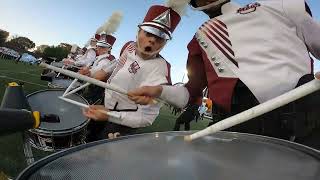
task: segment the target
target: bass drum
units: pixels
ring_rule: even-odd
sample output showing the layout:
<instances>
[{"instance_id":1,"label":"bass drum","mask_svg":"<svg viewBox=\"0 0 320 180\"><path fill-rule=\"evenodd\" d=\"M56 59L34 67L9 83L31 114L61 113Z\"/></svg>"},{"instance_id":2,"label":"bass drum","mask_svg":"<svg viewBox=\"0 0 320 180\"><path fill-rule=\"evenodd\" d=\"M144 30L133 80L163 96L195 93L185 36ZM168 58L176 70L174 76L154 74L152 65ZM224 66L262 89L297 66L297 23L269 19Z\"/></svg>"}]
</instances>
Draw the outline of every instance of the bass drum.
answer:
<instances>
[{"instance_id":1,"label":"bass drum","mask_svg":"<svg viewBox=\"0 0 320 180\"><path fill-rule=\"evenodd\" d=\"M260 136L246 134L227 132L220 132L213 135L200 138L191 142L184 142L183 137L188 132L166 132L164 133L157 133L145 134L123 137L112 140L103 140L79 146L50 156L40 161L29 167L20 174L17 179L28 179L32 180L51 179L66 179L83 180L81 179L110 180L164 180L168 179L195 180L233 180L237 179L242 180L318 180L320 176L320 152L310 148L297 144L282 140Z\"/></svg>"},{"instance_id":2,"label":"bass drum","mask_svg":"<svg viewBox=\"0 0 320 180\"><path fill-rule=\"evenodd\" d=\"M28 142L34 147L41 150L46 151L56 151L68 148L79 145L85 143L87 133L86 128L89 121L87 118L82 115L82 111L79 107L69 103L65 102L57 97L63 96L64 91L60 90L42 90L31 94L26 97L31 107L31 109L36 110L44 114L53 114L58 115L60 119L60 123L52 123L42 122L39 128L27 131ZM67 97L71 99L86 104L88 104L86 100L82 97L76 94L73 94Z\"/></svg>"}]
</instances>

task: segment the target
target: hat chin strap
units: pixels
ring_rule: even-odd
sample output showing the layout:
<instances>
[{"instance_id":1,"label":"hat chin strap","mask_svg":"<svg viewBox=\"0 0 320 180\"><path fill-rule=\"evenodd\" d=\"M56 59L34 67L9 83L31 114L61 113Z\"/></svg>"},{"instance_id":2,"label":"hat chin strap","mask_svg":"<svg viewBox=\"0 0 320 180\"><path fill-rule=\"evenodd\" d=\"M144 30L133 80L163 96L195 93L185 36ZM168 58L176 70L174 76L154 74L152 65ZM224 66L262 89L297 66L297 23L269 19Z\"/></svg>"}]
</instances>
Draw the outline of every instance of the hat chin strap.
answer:
<instances>
[{"instance_id":1,"label":"hat chin strap","mask_svg":"<svg viewBox=\"0 0 320 180\"><path fill-rule=\"evenodd\" d=\"M193 7L191 7L195 10L201 11L204 10L209 9L213 7L217 6L228 1L229 0L220 0L213 2L207 5L195 8Z\"/></svg>"}]
</instances>

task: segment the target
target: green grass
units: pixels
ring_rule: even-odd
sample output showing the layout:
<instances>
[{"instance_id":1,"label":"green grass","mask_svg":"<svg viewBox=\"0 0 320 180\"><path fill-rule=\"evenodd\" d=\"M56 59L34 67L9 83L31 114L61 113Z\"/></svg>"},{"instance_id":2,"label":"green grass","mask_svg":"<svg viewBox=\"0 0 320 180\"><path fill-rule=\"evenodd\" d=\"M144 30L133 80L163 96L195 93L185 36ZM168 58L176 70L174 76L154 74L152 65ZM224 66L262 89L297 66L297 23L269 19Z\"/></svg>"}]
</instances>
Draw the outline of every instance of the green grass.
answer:
<instances>
[{"instance_id":1,"label":"green grass","mask_svg":"<svg viewBox=\"0 0 320 180\"><path fill-rule=\"evenodd\" d=\"M10 82L24 82L24 90L26 94L42 89L46 89L47 82L40 80L40 74L42 69L35 65L28 65L20 63L16 63L13 61L0 59L0 100L1 100L5 91L6 85ZM26 167L25 158L23 153L22 138L22 133L10 134L12 135L4 136L0 137L0 174L1 171L10 176L14 177ZM177 116L172 115L168 107L164 106L161 110L159 115L152 126L139 130L139 133L157 132L166 131L172 131ZM194 130L202 129L206 127L208 123L207 119L196 123L194 122L191 123L191 129ZM49 153L42 153L34 149L34 153L37 159L44 156Z\"/></svg>"}]
</instances>

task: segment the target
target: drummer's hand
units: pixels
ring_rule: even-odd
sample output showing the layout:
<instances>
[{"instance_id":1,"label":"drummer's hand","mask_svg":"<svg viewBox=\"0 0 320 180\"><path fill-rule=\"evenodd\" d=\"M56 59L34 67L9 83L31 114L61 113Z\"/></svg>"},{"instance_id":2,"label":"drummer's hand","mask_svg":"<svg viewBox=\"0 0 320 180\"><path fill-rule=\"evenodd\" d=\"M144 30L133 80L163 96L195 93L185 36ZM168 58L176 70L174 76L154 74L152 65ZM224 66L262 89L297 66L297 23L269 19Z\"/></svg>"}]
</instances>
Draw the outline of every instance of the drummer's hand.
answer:
<instances>
[{"instance_id":1,"label":"drummer's hand","mask_svg":"<svg viewBox=\"0 0 320 180\"><path fill-rule=\"evenodd\" d=\"M63 61L64 65L72 65L74 62L75 61L69 58L67 59L66 59Z\"/></svg>"},{"instance_id":2,"label":"drummer's hand","mask_svg":"<svg viewBox=\"0 0 320 180\"><path fill-rule=\"evenodd\" d=\"M156 98L160 97L163 87L159 85L160 86L145 86L132 90L128 92L128 98L138 104L146 105L149 104L153 103L153 99Z\"/></svg>"},{"instance_id":3,"label":"drummer's hand","mask_svg":"<svg viewBox=\"0 0 320 180\"><path fill-rule=\"evenodd\" d=\"M92 105L90 106L88 107L90 108L85 108L83 111L83 115L95 121L107 121L108 119L108 115L102 112L102 111L106 112L109 110L102 105Z\"/></svg>"},{"instance_id":4,"label":"drummer's hand","mask_svg":"<svg viewBox=\"0 0 320 180\"><path fill-rule=\"evenodd\" d=\"M320 80L320 72L317 72L315 75L316 78Z\"/></svg>"},{"instance_id":5,"label":"drummer's hand","mask_svg":"<svg viewBox=\"0 0 320 180\"><path fill-rule=\"evenodd\" d=\"M63 62L64 65L68 65L72 64L72 62L68 60L64 61Z\"/></svg>"},{"instance_id":6,"label":"drummer's hand","mask_svg":"<svg viewBox=\"0 0 320 180\"><path fill-rule=\"evenodd\" d=\"M82 68L77 72L83 75L89 76L90 74L90 69L87 67L83 67L85 68Z\"/></svg>"}]
</instances>

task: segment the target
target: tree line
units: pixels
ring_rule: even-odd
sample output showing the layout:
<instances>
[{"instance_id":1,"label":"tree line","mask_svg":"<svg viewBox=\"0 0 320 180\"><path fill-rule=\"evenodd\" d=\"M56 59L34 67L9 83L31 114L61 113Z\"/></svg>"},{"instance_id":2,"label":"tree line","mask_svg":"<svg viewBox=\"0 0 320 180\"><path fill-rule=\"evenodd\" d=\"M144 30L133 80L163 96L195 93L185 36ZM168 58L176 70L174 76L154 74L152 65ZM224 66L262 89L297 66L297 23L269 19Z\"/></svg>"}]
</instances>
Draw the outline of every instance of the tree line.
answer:
<instances>
[{"instance_id":1,"label":"tree line","mask_svg":"<svg viewBox=\"0 0 320 180\"><path fill-rule=\"evenodd\" d=\"M35 43L33 41L26 37L20 36L14 36L9 40L10 33L4 30L0 29L0 47L6 47L14 50L20 53L20 54L27 53L28 53L38 58L41 57L47 59L55 59L58 61L62 60L64 58L68 55L70 51L72 46L69 44L65 43L61 43L57 46L41 45L36 47ZM32 51L31 52L32 49L36 49Z\"/></svg>"}]
</instances>

